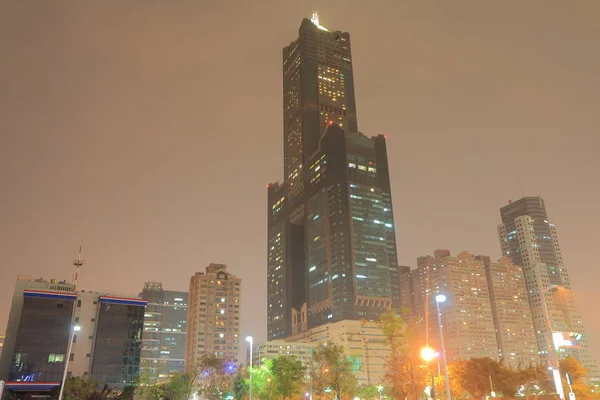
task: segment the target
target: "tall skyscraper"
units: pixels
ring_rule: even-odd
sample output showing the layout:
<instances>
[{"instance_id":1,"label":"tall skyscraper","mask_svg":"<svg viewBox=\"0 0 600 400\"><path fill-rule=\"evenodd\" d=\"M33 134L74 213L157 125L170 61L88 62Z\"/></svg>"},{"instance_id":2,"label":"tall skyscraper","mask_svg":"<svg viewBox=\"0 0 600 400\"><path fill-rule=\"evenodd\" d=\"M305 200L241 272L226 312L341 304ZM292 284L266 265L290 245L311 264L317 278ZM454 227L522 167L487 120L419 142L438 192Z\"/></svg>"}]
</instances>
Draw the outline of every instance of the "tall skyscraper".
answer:
<instances>
[{"instance_id":1,"label":"tall skyscraper","mask_svg":"<svg viewBox=\"0 0 600 400\"><path fill-rule=\"evenodd\" d=\"M541 197L525 197L501 208L500 212L502 221L498 228L502 254L510 257L513 263L523 267L534 325L537 335L538 350L543 361L551 361L550 357L553 345L557 349L559 357L569 354L578 359L589 371L590 376L596 377L600 376L596 361L590 351L582 318L576 309L567 270L564 266L555 225L549 220L544 202ZM554 335L555 340L550 339Z\"/></svg>"},{"instance_id":2,"label":"tall skyscraper","mask_svg":"<svg viewBox=\"0 0 600 400\"><path fill-rule=\"evenodd\" d=\"M305 18L300 25L299 38L283 49L284 182L270 184L268 188L268 310L268 340L284 338L322 324L347 319L374 319L387 307L401 305L391 194L385 137L381 135L370 138L357 131L357 124L350 39L349 33L328 30L321 25L315 12L311 20Z\"/></svg>"},{"instance_id":3,"label":"tall skyscraper","mask_svg":"<svg viewBox=\"0 0 600 400\"><path fill-rule=\"evenodd\" d=\"M147 375L152 379L164 379L178 372L183 372L184 368L186 336L186 325L188 309L188 292L164 290L161 282L146 282L140 296L148 301L145 312L143 342L140 368L141 372Z\"/></svg>"},{"instance_id":4,"label":"tall skyscraper","mask_svg":"<svg viewBox=\"0 0 600 400\"><path fill-rule=\"evenodd\" d=\"M198 272L190 278L185 357L185 369L189 372L194 372L200 358L204 354L214 355L225 362L237 364L238 360L239 344L240 309L241 279L228 272L225 264L211 264L206 267L206 273Z\"/></svg>"},{"instance_id":5,"label":"tall skyscraper","mask_svg":"<svg viewBox=\"0 0 600 400\"><path fill-rule=\"evenodd\" d=\"M125 298L97 292L76 291L74 286L64 281L21 278L17 280L10 313L5 346L0 363L0 380L7 380L6 390L31 396L43 396L60 384L67 359L69 361L68 376L91 376L99 382L118 389L133 381L139 374L139 369L144 313L146 302L139 298ZM69 354L68 345L72 336L72 347Z\"/></svg>"}]
</instances>

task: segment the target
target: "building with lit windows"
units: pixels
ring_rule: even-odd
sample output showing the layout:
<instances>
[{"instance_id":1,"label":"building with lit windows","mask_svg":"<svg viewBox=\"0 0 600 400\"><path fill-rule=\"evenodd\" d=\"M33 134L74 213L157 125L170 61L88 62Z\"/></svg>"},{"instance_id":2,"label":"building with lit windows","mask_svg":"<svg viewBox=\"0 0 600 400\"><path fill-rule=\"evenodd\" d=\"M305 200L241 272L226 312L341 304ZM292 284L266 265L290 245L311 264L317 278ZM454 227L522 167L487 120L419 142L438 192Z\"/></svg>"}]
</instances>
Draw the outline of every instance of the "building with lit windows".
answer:
<instances>
[{"instance_id":1,"label":"building with lit windows","mask_svg":"<svg viewBox=\"0 0 600 400\"><path fill-rule=\"evenodd\" d=\"M440 293L445 295L448 300L440 305L447 357L449 362L477 357L498 358L498 350L494 323L484 264L469 253L464 251L453 257L448 252L437 250L434 257L419 260L421 265L417 274L418 285L419 291L415 290L415 303L419 305L418 310L427 309L424 313L427 317L424 321L428 324L429 343L440 349L435 296Z\"/></svg>"},{"instance_id":2,"label":"building with lit windows","mask_svg":"<svg viewBox=\"0 0 600 400\"><path fill-rule=\"evenodd\" d=\"M514 367L525 367L538 364L540 360L538 353L536 339L523 270L520 266L514 265L508 257L504 257L496 262L491 262L488 256L478 256L474 258L484 263L496 335L498 350L498 357L507 365Z\"/></svg>"},{"instance_id":3,"label":"building with lit windows","mask_svg":"<svg viewBox=\"0 0 600 400\"><path fill-rule=\"evenodd\" d=\"M227 363L234 365L238 364L239 342L241 279L235 276L226 270L226 265L210 263L206 268L205 272L198 272L190 278L185 356L185 370L193 373L201 356L205 354L213 355Z\"/></svg>"},{"instance_id":4,"label":"building with lit windows","mask_svg":"<svg viewBox=\"0 0 600 400\"><path fill-rule=\"evenodd\" d=\"M273 340L275 341L270 341L260 344L254 346L253 353L253 365L260 365L263 359L272 359L284 355L295 357L301 361L305 366L309 366L311 359L312 351L316 345L314 343L304 342L297 342L281 340Z\"/></svg>"},{"instance_id":5,"label":"building with lit windows","mask_svg":"<svg viewBox=\"0 0 600 400\"><path fill-rule=\"evenodd\" d=\"M61 384L65 363L69 359L67 376L90 376L99 382L117 390L134 381L139 372L145 301L135 297L128 298L95 292L76 291L75 286L64 281L36 279L21 277L16 282L6 335L5 347L0 362L0 380L6 380L6 390L15 394L18 398L47 396L49 391ZM72 336L72 351L68 354L69 341Z\"/></svg>"},{"instance_id":6,"label":"building with lit windows","mask_svg":"<svg viewBox=\"0 0 600 400\"><path fill-rule=\"evenodd\" d=\"M390 348L386 342L381 328L377 322L353 320L344 320L320 325L299 334L289 337L285 342L296 344L300 342L305 342L315 347L329 341L345 347L346 353L351 361L354 374L359 385L378 385L384 383L387 364L390 356Z\"/></svg>"},{"instance_id":7,"label":"building with lit windows","mask_svg":"<svg viewBox=\"0 0 600 400\"><path fill-rule=\"evenodd\" d=\"M596 361L591 352L581 316L577 311L567 270L564 265L557 234L555 226L548 217L544 201L541 197L524 197L501 208L500 212L502 221L498 228L502 253L523 268L535 330L537 334L537 345L541 359L547 363L551 346L556 347L560 358L570 354L579 360L588 370L590 377L599 377L600 373ZM552 343L548 329L549 324L556 341Z\"/></svg>"},{"instance_id":8,"label":"building with lit windows","mask_svg":"<svg viewBox=\"0 0 600 400\"><path fill-rule=\"evenodd\" d=\"M267 338L271 340L285 338L323 324L348 319L376 319L387 307L400 305L400 293L392 203L385 136L369 137L357 131L357 125L350 37L348 33L328 30L320 24L317 15L302 21L298 39L283 49L284 127L284 182L268 184L268 253L267 276L268 281Z\"/></svg>"},{"instance_id":9,"label":"building with lit windows","mask_svg":"<svg viewBox=\"0 0 600 400\"><path fill-rule=\"evenodd\" d=\"M178 372L183 372L184 368L186 336L186 325L188 309L188 292L165 290L161 282L146 282L140 296L148 302L145 312L140 371L151 379L164 379Z\"/></svg>"}]
</instances>

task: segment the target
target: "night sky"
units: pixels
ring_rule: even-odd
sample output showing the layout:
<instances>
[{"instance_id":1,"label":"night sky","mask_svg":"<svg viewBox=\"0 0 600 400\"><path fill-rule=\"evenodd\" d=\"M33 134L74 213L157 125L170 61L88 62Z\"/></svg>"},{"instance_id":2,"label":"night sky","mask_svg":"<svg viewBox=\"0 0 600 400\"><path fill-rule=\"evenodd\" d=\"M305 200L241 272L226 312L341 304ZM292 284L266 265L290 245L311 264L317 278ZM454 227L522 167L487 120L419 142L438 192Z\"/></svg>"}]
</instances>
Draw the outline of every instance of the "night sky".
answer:
<instances>
[{"instance_id":1,"label":"night sky","mask_svg":"<svg viewBox=\"0 0 600 400\"><path fill-rule=\"evenodd\" d=\"M80 239L83 235L85 266L80 274L81 288L131 294L139 293L145 280L161 280L166 288L187 290L189 277L211 262L224 263L243 280L242 335L253 334L260 342L266 335L266 184L282 178L282 48L296 38L300 23L316 6L324 27L351 32L359 129L367 135L387 134L399 258L402 264L416 266L415 258L440 247L499 257L499 208L524 194L543 197L559 234L564 258L596 355L600 359L600 325L596 301L600 271L597 266L600 218L600 50L600 1L462 1L432 2L391 0L351 1L136 0L70 1L4 0L0 6L0 329L6 325L15 276L71 279Z\"/></svg>"}]
</instances>

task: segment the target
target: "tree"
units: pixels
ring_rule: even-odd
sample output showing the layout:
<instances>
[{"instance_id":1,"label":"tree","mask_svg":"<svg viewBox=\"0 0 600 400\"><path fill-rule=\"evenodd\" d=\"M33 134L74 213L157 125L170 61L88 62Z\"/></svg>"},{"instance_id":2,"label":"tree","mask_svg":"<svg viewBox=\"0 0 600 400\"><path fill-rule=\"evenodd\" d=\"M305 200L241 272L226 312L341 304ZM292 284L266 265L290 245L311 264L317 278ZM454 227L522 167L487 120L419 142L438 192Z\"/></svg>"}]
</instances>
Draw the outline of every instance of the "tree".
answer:
<instances>
[{"instance_id":1,"label":"tree","mask_svg":"<svg viewBox=\"0 0 600 400\"><path fill-rule=\"evenodd\" d=\"M233 380L232 385L232 393L235 400L243 400L245 396L248 391L248 385L245 380L241 368L236 374Z\"/></svg>"},{"instance_id":2,"label":"tree","mask_svg":"<svg viewBox=\"0 0 600 400\"><path fill-rule=\"evenodd\" d=\"M186 400L191 392L191 387L193 383L192 376L188 374L176 373L166 381L159 383L154 379L151 384L144 385L140 388L139 393L142 397L148 400Z\"/></svg>"},{"instance_id":3,"label":"tree","mask_svg":"<svg viewBox=\"0 0 600 400\"><path fill-rule=\"evenodd\" d=\"M378 400L380 397L379 391L377 387L378 386L370 385L359 385L356 390L356 397L360 398L362 400Z\"/></svg>"},{"instance_id":4,"label":"tree","mask_svg":"<svg viewBox=\"0 0 600 400\"><path fill-rule=\"evenodd\" d=\"M260 365L249 368L249 374L252 378L251 382L253 398L257 398L263 400L268 400L271 396L273 387L272 384L272 359L262 359ZM245 384L249 387L250 383L248 379Z\"/></svg>"},{"instance_id":5,"label":"tree","mask_svg":"<svg viewBox=\"0 0 600 400\"><path fill-rule=\"evenodd\" d=\"M566 393L568 390L568 384L566 378L566 374L569 374L572 382L572 389L576 396L581 397L588 397L592 392L592 387L588 385L588 371L577 359L571 356L568 356L564 359L560 360L559 367L563 382L563 386Z\"/></svg>"},{"instance_id":6,"label":"tree","mask_svg":"<svg viewBox=\"0 0 600 400\"><path fill-rule=\"evenodd\" d=\"M233 369L228 367L222 360L212 355L204 354L200 359L193 375L193 379L192 385L197 387L198 394L209 400L220 400L230 392L233 379Z\"/></svg>"},{"instance_id":7,"label":"tree","mask_svg":"<svg viewBox=\"0 0 600 400\"><path fill-rule=\"evenodd\" d=\"M273 383L276 393L280 395L283 400L297 395L302 392L306 368L298 358L293 356L282 355L272 359L272 366L271 370Z\"/></svg>"},{"instance_id":8,"label":"tree","mask_svg":"<svg viewBox=\"0 0 600 400\"><path fill-rule=\"evenodd\" d=\"M330 390L334 392L337 400L341 399L343 394L350 396L355 392L356 386L356 379L353 372L352 363L349 359L343 346L335 344L331 341L322 344L313 351L311 370L313 393L317 394L320 399L326 391Z\"/></svg>"},{"instance_id":9,"label":"tree","mask_svg":"<svg viewBox=\"0 0 600 400\"><path fill-rule=\"evenodd\" d=\"M63 399L66 400L87 400L91 399L94 394L97 390L100 384L92 378L87 376L85 377L80 377L76 376L67 379L64 384ZM59 393L55 393L57 398ZM61 390L58 387L57 390Z\"/></svg>"},{"instance_id":10,"label":"tree","mask_svg":"<svg viewBox=\"0 0 600 400\"><path fill-rule=\"evenodd\" d=\"M381 314L379 324L382 330L386 342L390 350L389 357L385 358L387 366L384 378L390 389L390 395L395 399L403 398L410 394L414 399L418 399L421 394L427 374L427 370L420 357L420 349L417 344L416 337L414 330L407 325L400 314L389 308L385 313Z\"/></svg>"}]
</instances>

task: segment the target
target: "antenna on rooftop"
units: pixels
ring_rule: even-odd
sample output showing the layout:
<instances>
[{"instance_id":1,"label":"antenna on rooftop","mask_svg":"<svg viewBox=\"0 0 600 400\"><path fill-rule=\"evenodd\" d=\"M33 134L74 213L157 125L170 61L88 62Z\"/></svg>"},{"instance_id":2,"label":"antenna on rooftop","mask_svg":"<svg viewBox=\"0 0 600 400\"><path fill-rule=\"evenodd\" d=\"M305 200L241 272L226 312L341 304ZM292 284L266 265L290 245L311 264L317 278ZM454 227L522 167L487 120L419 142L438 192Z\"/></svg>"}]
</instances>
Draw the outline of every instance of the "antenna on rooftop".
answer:
<instances>
[{"instance_id":1,"label":"antenna on rooftop","mask_svg":"<svg viewBox=\"0 0 600 400\"><path fill-rule=\"evenodd\" d=\"M520 189L521 197L521 198L525 197L521 178L521 172L519 172L518 177L518 181Z\"/></svg>"},{"instance_id":2,"label":"antenna on rooftop","mask_svg":"<svg viewBox=\"0 0 600 400\"><path fill-rule=\"evenodd\" d=\"M83 242L83 238L82 236L80 243L80 245L77 260L76 258L73 262L74 267L75 265L75 273L73 283L76 289L76 287L78 280L78 276L79 268L84 265L85 261L81 258L82 254Z\"/></svg>"}]
</instances>

